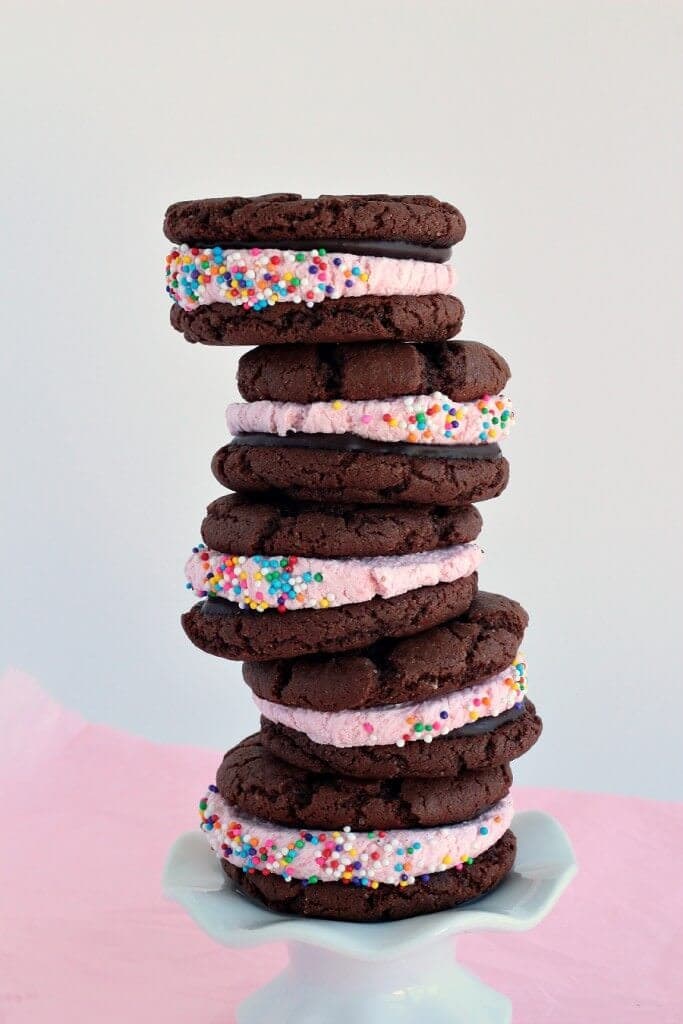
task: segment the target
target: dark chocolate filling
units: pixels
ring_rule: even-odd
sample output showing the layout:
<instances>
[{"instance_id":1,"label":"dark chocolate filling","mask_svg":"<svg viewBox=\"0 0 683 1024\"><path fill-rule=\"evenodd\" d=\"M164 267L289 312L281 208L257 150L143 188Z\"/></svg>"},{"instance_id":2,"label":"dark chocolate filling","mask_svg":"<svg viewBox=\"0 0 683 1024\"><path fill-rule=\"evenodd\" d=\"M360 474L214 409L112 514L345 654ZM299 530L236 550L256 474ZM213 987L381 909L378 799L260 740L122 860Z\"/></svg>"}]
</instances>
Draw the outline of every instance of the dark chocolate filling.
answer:
<instances>
[{"instance_id":1,"label":"dark chocolate filling","mask_svg":"<svg viewBox=\"0 0 683 1024\"><path fill-rule=\"evenodd\" d=\"M450 736L456 737L465 736L474 736L492 732L498 727L515 720L523 715L525 711L524 701L522 700L510 709L496 716L489 716L480 718L448 733L444 738L446 739Z\"/></svg>"},{"instance_id":2,"label":"dark chocolate filling","mask_svg":"<svg viewBox=\"0 0 683 1024\"><path fill-rule=\"evenodd\" d=\"M218 241L214 243L224 249L232 250L260 248L286 249L296 251L307 251L323 248L329 253L375 256L399 259L413 259L426 262L443 263L448 262L452 251L451 247L442 248L402 241L325 239L307 240L298 239L270 240L260 242Z\"/></svg>"},{"instance_id":3,"label":"dark chocolate filling","mask_svg":"<svg viewBox=\"0 0 683 1024\"><path fill-rule=\"evenodd\" d=\"M397 442L380 442L361 438L353 434L311 434L297 433L284 436L263 433L235 434L230 445L241 446L270 447L286 447L323 450L362 452L387 455L400 455L425 458L481 460L496 460L502 457L499 444L464 445L426 445Z\"/></svg>"}]
</instances>

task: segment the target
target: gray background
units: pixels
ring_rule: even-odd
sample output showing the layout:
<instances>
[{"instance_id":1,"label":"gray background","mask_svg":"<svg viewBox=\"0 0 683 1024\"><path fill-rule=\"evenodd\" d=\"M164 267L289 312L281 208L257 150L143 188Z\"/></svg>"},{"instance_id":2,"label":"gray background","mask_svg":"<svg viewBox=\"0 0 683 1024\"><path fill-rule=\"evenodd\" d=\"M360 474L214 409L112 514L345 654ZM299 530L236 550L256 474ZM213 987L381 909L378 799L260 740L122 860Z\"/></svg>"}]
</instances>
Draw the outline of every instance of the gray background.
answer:
<instances>
[{"instance_id":1,"label":"gray background","mask_svg":"<svg viewBox=\"0 0 683 1024\"><path fill-rule=\"evenodd\" d=\"M173 199L279 190L431 192L462 207L470 229L455 253L467 315L463 337L485 340L510 359L519 425L507 448L514 470L505 496L484 506L486 562L481 583L520 599L534 615L526 644L532 694L546 718L544 741L516 769L520 781L664 797L683 797L680 745L680 400L682 303L681 4L585 2L499 3L432 2L289 6L261 1L258 5L161 3L2 3L1 66L4 101L0 107L4 293L2 309L3 568L0 661L29 670L55 696L89 716L158 739L225 747L253 728L256 720L237 666L201 654L186 642L176 620L188 603L181 569L208 501L220 492L208 469L211 454L224 441L223 406L236 396L233 379L239 351L194 348L170 330L163 282L162 212Z\"/></svg>"}]
</instances>

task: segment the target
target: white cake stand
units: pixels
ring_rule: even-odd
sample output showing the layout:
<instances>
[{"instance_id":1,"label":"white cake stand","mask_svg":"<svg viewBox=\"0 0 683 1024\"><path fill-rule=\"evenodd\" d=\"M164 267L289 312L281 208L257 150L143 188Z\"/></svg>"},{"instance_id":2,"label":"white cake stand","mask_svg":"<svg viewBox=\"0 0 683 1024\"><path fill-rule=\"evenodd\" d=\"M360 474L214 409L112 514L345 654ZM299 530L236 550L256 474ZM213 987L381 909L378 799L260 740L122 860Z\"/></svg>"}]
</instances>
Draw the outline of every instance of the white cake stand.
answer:
<instances>
[{"instance_id":1,"label":"white cake stand","mask_svg":"<svg viewBox=\"0 0 683 1024\"><path fill-rule=\"evenodd\" d=\"M483 983L454 961L453 935L481 931L525 931L535 926L547 915L578 870L568 838L556 820L542 812L523 812L515 816L513 828L519 842L514 870L495 891L468 906L396 922L367 924L326 921L273 913L240 894L227 879L201 832L183 834L171 849L164 873L164 893L179 903L210 937L227 947L242 948L284 940L289 946L289 965L276 979L247 998L237 1010L237 1024L263 1024L270 1019L285 1024L404 1024L423 1019L433 1024L508 1024L513 1010L509 999Z\"/></svg>"}]
</instances>

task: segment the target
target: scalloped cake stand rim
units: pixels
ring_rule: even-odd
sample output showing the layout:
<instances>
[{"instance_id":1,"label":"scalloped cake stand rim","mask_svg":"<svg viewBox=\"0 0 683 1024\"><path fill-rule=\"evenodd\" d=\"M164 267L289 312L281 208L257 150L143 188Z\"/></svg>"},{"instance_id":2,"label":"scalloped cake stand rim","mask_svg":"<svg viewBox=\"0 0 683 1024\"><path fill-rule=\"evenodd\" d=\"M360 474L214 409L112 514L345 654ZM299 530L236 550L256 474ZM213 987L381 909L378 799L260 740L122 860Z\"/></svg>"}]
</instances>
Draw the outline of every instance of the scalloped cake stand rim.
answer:
<instances>
[{"instance_id":1,"label":"scalloped cake stand rim","mask_svg":"<svg viewBox=\"0 0 683 1024\"><path fill-rule=\"evenodd\" d=\"M569 839L561 826L552 816L540 811L527 811L516 814L512 826L517 838L517 854L513 870L496 890L469 905L400 921L364 924L299 917L272 912L239 893L226 877L199 830L182 834L172 846L164 869L163 886L165 896L181 905L196 923L215 941L233 948L244 948L272 942L299 943L345 956L372 962L395 959L451 935L481 931L501 931L520 932L534 927L549 913L576 873L577 865Z\"/></svg>"}]
</instances>

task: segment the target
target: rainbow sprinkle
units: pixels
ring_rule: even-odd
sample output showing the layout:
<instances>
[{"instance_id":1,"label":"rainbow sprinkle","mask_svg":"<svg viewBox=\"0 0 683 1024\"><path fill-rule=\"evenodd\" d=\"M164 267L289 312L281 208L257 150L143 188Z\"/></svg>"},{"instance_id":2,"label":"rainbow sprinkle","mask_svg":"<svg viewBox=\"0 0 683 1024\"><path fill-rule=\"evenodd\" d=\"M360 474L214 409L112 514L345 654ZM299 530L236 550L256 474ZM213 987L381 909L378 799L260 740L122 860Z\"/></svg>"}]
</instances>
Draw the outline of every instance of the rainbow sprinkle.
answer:
<instances>
[{"instance_id":1,"label":"rainbow sprinkle","mask_svg":"<svg viewBox=\"0 0 683 1024\"><path fill-rule=\"evenodd\" d=\"M304 303L310 307L326 298L336 299L349 293L359 282L366 283L370 275L361 257L339 254L328 255L324 248L305 251L263 249L258 247L236 250L216 246L202 249L182 245L172 250L166 258L166 291L175 302L190 310L203 303L220 302L256 311L262 310L281 302Z\"/></svg>"},{"instance_id":2,"label":"rainbow sprinkle","mask_svg":"<svg viewBox=\"0 0 683 1024\"><path fill-rule=\"evenodd\" d=\"M274 606L279 613L287 612L287 601L307 607L312 606L307 600L307 591L311 583L322 583L325 576L320 572L296 573L297 556L289 556L280 558L255 555L250 558L259 568L250 587L249 575L242 568L247 561L246 556L230 555L221 555L218 561L211 565L211 557L205 545L201 544L191 549L206 565L205 589L197 591L197 596L218 595L238 602L240 608L262 612ZM314 602L314 607L327 609L334 600L334 595L329 594ZM193 590L192 583L188 582L185 588Z\"/></svg>"},{"instance_id":3,"label":"rainbow sprinkle","mask_svg":"<svg viewBox=\"0 0 683 1024\"><path fill-rule=\"evenodd\" d=\"M446 734L450 731L447 727L449 712L444 707L437 716L428 722L413 715L407 716L405 720L407 730L395 744L399 747L404 747L406 743L418 740L428 743L432 742L436 735L442 732ZM504 685L509 687L516 695L516 704L523 702L528 687L526 673L526 664L521 653L516 658L511 668L510 673L503 681ZM469 711L469 722L475 722L481 717L488 717L484 713L490 702L490 697L473 697ZM370 732L374 730L370 723L364 723L364 728Z\"/></svg>"}]
</instances>

